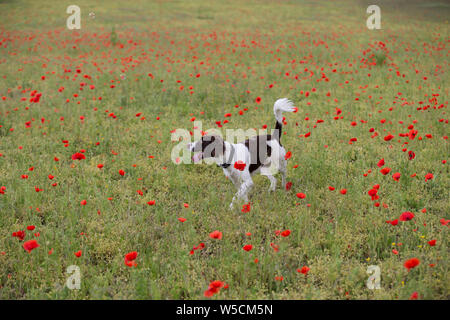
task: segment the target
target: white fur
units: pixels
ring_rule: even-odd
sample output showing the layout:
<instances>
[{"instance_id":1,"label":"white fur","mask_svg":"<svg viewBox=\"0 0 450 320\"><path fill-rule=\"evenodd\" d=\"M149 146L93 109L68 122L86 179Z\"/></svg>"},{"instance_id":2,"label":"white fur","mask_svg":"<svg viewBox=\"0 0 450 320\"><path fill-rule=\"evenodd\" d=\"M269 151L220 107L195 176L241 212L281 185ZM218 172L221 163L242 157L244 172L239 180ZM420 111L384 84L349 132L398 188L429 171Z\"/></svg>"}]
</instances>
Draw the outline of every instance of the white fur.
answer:
<instances>
[{"instance_id":1,"label":"white fur","mask_svg":"<svg viewBox=\"0 0 450 320\"><path fill-rule=\"evenodd\" d=\"M275 191L277 182L276 178L274 176L279 170L282 175L282 187L285 187L286 182L285 178L286 174L286 168L287 162L284 157L287 151L279 144L277 140L274 139L266 142L272 149L271 156L267 158L265 163L261 165L258 169L250 173L249 169L250 159L250 153L246 146L242 143L232 144L235 152L231 160L227 160L232 164L228 167L223 169L225 176L231 180L237 189L229 208L233 208L234 203L239 199L248 202L248 194L253 185L252 175L259 173L266 176L269 179L270 183L269 191ZM223 164L225 159L229 159L232 148L230 143L225 140L226 151L224 156L216 159L216 164ZM234 167L234 162L241 161L247 164L242 172Z\"/></svg>"},{"instance_id":2,"label":"white fur","mask_svg":"<svg viewBox=\"0 0 450 320\"><path fill-rule=\"evenodd\" d=\"M296 109L293 104L289 99L285 98L282 98L277 100L274 104L274 113L276 120L280 123L282 123L283 119L282 112L292 112L296 111Z\"/></svg>"}]
</instances>

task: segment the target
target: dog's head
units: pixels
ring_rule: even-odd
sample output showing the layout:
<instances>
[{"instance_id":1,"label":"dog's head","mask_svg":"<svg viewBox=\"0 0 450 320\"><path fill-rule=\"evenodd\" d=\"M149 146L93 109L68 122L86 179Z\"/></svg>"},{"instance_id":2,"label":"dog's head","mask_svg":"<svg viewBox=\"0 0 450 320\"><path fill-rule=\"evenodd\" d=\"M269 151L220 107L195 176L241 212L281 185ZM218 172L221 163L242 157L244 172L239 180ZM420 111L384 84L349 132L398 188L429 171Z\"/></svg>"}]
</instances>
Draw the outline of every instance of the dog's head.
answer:
<instances>
[{"instance_id":1,"label":"dog's head","mask_svg":"<svg viewBox=\"0 0 450 320\"><path fill-rule=\"evenodd\" d=\"M220 136L216 135L205 135L199 140L188 144L188 149L192 152L194 152L192 159L194 163L198 162L203 159L210 158L215 158L220 156L224 154L225 145L223 140Z\"/></svg>"}]
</instances>

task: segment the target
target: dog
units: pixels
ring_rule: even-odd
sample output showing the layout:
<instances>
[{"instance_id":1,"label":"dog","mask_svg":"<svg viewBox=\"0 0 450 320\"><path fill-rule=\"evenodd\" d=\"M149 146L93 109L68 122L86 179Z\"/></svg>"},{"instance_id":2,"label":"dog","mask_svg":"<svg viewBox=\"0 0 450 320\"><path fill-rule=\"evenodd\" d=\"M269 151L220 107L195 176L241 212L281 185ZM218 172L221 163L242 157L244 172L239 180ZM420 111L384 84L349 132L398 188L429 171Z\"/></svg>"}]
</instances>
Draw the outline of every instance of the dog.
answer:
<instances>
[{"instance_id":1,"label":"dog","mask_svg":"<svg viewBox=\"0 0 450 320\"><path fill-rule=\"evenodd\" d=\"M237 191L230 204L231 210L236 200L240 199L248 203L248 194L253 185L252 175L259 173L268 177L270 183L269 191L275 191L277 183L277 179L273 176L279 171L282 177L282 185L286 186L286 170L287 162L285 158L286 152L280 141L284 119L282 115L283 112L297 112L298 109L294 106L292 102L286 98L282 98L277 100L274 104L274 113L276 121L275 129L272 134L254 136L242 142L234 144L224 140L218 135L205 135L199 140L188 144L187 149L195 154L192 157L192 162L197 163L203 159L213 158L217 165L222 168L226 177L231 180L237 189Z\"/></svg>"}]
</instances>

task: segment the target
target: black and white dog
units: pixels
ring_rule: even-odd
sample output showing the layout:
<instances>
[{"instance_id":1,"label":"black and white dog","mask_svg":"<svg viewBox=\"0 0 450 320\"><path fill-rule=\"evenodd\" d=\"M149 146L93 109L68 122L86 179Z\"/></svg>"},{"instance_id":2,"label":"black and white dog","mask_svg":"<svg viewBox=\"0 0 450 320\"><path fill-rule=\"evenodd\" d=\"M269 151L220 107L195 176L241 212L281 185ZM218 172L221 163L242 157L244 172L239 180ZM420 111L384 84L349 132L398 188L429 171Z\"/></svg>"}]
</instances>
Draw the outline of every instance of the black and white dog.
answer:
<instances>
[{"instance_id":1,"label":"black and white dog","mask_svg":"<svg viewBox=\"0 0 450 320\"><path fill-rule=\"evenodd\" d=\"M274 105L274 112L276 121L276 125L272 135L260 135L252 137L240 143L233 144L223 140L219 135L205 135L200 140L188 144L188 149L195 153L191 160L195 163L207 158L213 158L217 165L223 168L224 175L231 180L238 190L229 206L233 209L233 204L237 199L241 199L248 203L248 193L253 185L252 174L259 173L266 176L270 181L270 191L274 191L276 187L277 181L274 175L280 170L282 177L282 182L283 188L286 184L286 168L287 162L285 158L286 152L280 142L283 120L282 112L296 112L297 109L289 99L283 98L276 101Z\"/></svg>"}]
</instances>

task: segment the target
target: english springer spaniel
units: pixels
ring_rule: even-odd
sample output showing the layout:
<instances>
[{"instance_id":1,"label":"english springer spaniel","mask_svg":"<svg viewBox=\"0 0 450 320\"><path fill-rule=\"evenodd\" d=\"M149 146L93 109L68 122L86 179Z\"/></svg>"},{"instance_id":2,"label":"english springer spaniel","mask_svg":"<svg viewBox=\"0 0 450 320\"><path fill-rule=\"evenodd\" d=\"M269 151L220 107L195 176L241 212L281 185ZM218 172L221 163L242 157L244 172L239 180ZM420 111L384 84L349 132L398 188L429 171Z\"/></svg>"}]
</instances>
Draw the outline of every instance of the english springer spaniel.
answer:
<instances>
[{"instance_id":1,"label":"english springer spaniel","mask_svg":"<svg viewBox=\"0 0 450 320\"><path fill-rule=\"evenodd\" d=\"M276 121L275 129L272 134L254 136L242 142L234 144L223 140L219 135L205 135L200 140L188 144L188 149L194 153L192 159L195 164L205 158L213 158L217 165L222 167L225 176L231 180L238 190L234 196L229 208L233 208L234 202L238 199L248 202L248 193L253 185L252 174L259 173L266 176L270 181L270 186L269 191L274 191L276 187L277 181L274 175L279 171L281 172L283 188L286 184L286 168L287 162L285 158L286 151L281 144L280 140L282 132L283 117L281 112L296 112L297 109L289 99L283 98L276 101L274 105L274 113Z\"/></svg>"}]
</instances>

